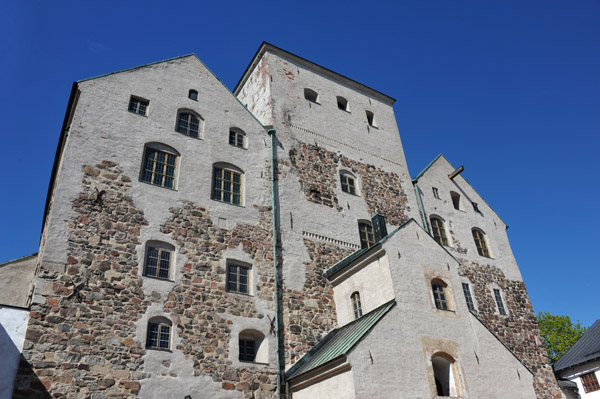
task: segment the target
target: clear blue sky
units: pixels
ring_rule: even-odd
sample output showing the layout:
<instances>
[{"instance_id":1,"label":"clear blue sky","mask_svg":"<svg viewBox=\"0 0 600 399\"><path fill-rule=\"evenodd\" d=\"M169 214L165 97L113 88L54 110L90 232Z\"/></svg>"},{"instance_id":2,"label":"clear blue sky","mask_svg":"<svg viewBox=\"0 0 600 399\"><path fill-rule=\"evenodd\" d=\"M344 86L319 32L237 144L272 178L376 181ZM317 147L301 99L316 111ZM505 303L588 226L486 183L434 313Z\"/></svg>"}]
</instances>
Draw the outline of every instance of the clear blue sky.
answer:
<instances>
[{"instance_id":1,"label":"clear blue sky","mask_svg":"<svg viewBox=\"0 0 600 399\"><path fill-rule=\"evenodd\" d=\"M508 234L536 312L541 311L568 315L588 326L599 317L598 302L600 223L599 201L600 93L600 0L438 1L431 0L348 2L229 1L111 2L5 0L0 6L0 111L2 118L3 162L0 198L0 262L37 252L44 205L53 159L73 81L188 53L196 53L231 90L262 41L269 42L397 98L395 110L411 175L415 175L441 151L455 166L465 165L464 176L509 225Z\"/></svg>"}]
</instances>

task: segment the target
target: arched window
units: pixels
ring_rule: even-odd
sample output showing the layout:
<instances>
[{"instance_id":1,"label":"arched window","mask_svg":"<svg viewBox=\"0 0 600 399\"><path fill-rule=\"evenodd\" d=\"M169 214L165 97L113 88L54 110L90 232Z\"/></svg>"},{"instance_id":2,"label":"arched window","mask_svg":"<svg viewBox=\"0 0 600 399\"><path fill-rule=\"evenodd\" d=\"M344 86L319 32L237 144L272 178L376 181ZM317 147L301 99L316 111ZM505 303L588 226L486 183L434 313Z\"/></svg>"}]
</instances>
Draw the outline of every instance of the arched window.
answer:
<instances>
[{"instance_id":1,"label":"arched window","mask_svg":"<svg viewBox=\"0 0 600 399\"><path fill-rule=\"evenodd\" d=\"M237 128L233 127L235 128L230 128L229 133L229 144L240 148L245 148L246 135L241 129Z\"/></svg>"},{"instance_id":2,"label":"arched window","mask_svg":"<svg viewBox=\"0 0 600 399\"><path fill-rule=\"evenodd\" d=\"M373 127L377 127L377 125L375 119L374 114L372 111L366 110L366 116L369 126Z\"/></svg>"},{"instance_id":3,"label":"arched window","mask_svg":"<svg viewBox=\"0 0 600 399\"><path fill-rule=\"evenodd\" d=\"M450 192L450 193L453 205L456 210L460 210L461 209L461 205L460 196L459 194L453 191Z\"/></svg>"},{"instance_id":4,"label":"arched window","mask_svg":"<svg viewBox=\"0 0 600 399\"><path fill-rule=\"evenodd\" d=\"M192 99L197 101L198 97L198 91L191 89L190 89L188 94L188 98Z\"/></svg>"},{"instance_id":5,"label":"arched window","mask_svg":"<svg viewBox=\"0 0 600 399\"><path fill-rule=\"evenodd\" d=\"M176 176L179 153L171 147L158 143L150 143L145 146L142 168L140 176L141 181L163 187L174 189L176 184Z\"/></svg>"},{"instance_id":6,"label":"arched window","mask_svg":"<svg viewBox=\"0 0 600 399\"><path fill-rule=\"evenodd\" d=\"M458 370L456 363L452 357L444 353L438 353L433 356L431 360L434 374L437 396L442 397L456 397L461 395L461 392L458 375Z\"/></svg>"},{"instance_id":7,"label":"arched window","mask_svg":"<svg viewBox=\"0 0 600 399\"><path fill-rule=\"evenodd\" d=\"M440 310L450 310L447 292L447 286L442 280L438 279L434 279L431 283L432 291L436 308Z\"/></svg>"},{"instance_id":8,"label":"arched window","mask_svg":"<svg viewBox=\"0 0 600 399\"><path fill-rule=\"evenodd\" d=\"M239 351L238 360L245 362L268 363L268 342L260 331L249 329L239 332Z\"/></svg>"},{"instance_id":9,"label":"arched window","mask_svg":"<svg viewBox=\"0 0 600 399\"><path fill-rule=\"evenodd\" d=\"M212 199L236 205L243 205L243 171L235 166L228 164L220 163L213 166L213 172Z\"/></svg>"},{"instance_id":10,"label":"arched window","mask_svg":"<svg viewBox=\"0 0 600 399\"><path fill-rule=\"evenodd\" d=\"M307 88L305 88L304 91L304 95L305 99L313 103L319 104L319 97L317 92L311 89Z\"/></svg>"},{"instance_id":11,"label":"arched window","mask_svg":"<svg viewBox=\"0 0 600 399\"><path fill-rule=\"evenodd\" d=\"M174 247L171 245L163 242L155 241L149 241L146 246L146 252L144 268L144 276L162 279L170 279L171 273L171 268L174 263Z\"/></svg>"},{"instance_id":12,"label":"arched window","mask_svg":"<svg viewBox=\"0 0 600 399\"><path fill-rule=\"evenodd\" d=\"M340 178L342 191L354 195L358 195L358 192L356 178L354 175L349 172L345 171L340 171Z\"/></svg>"},{"instance_id":13,"label":"arched window","mask_svg":"<svg viewBox=\"0 0 600 399\"><path fill-rule=\"evenodd\" d=\"M433 237L439 244L444 246L448 246L448 242L443 221L439 218L435 217L431 217L430 219Z\"/></svg>"},{"instance_id":14,"label":"arched window","mask_svg":"<svg viewBox=\"0 0 600 399\"><path fill-rule=\"evenodd\" d=\"M359 221L358 223L361 248L367 248L371 246L375 243L374 237L373 230L371 223L367 221Z\"/></svg>"},{"instance_id":15,"label":"arched window","mask_svg":"<svg viewBox=\"0 0 600 399\"><path fill-rule=\"evenodd\" d=\"M349 108L349 104L347 99L341 96L338 96L336 97L337 101L338 109L350 112Z\"/></svg>"},{"instance_id":16,"label":"arched window","mask_svg":"<svg viewBox=\"0 0 600 399\"><path fill-rule=\"evenodd\" d=\"M168 319L164 317L152 317L148 322L147 338L146 343L146 348L155 349L164 349L168 350L170 347L171 332L172 322Z\"/></svg>"},{"instance_id":17,"label":"arched window","mask_svg":"<svg viewBox=\"0 0 600 399\"><path fill-rule=\"evenodd\" d=\"M199 138L199 134L201 130L203 121L200 116L190 111L186 110L180 110L177 115L176 131L185 135L195 138Z\"/></svg>"},{"instance_id":18,"label":"arched window","mask_svg":"<svg viewBox=\"0 0 600 399\"><path fill-rule=\"evenodd\" d=\"M361 317L363 313L362 312L362 307L361 302L360 295L358 291L352 293L351 298L352 307L353 311L354 319L357 319Z\"/></svg>"},{"instance_id":19,"label":"arched window","mask_svg":"<svg viewBox=\"0 0 600 399\"><path fill-rule=\"evenodd\" d=\"M473 238L479 254L481 256L487 257L489 258L490 257L490 253L487 246L485 238L485 234L481 230L477 229L472 229Z\"/></svg>"}]
</instances>

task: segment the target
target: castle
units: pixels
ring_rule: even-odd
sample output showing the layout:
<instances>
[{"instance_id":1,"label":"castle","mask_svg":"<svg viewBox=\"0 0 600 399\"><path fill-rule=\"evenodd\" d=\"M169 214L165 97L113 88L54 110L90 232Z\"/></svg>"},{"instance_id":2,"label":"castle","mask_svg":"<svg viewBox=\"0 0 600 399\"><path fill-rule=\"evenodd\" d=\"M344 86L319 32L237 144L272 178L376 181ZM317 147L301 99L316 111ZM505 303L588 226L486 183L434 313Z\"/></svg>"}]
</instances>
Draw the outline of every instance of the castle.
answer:
<instances>
[{"instance_id":1,"label":"castle","mask_svg":"<svg viewBox=\"0 0 600 399\"><path fill-rule=\"evenodd\" d=\"M19 299L19 304L0 309L2 325L20 327L21 340L3 361L14 398L332 398L562 398L547 357L526 289L508 241L505 224L446 158L438 155L417 177L410 178L393 110L393 98L272 45L263 42L232 94L194 54L74 82L53 168L39 253L0 267L3 284L27 288L0 298L4 303Z\"/></svg>"}]
</instances>

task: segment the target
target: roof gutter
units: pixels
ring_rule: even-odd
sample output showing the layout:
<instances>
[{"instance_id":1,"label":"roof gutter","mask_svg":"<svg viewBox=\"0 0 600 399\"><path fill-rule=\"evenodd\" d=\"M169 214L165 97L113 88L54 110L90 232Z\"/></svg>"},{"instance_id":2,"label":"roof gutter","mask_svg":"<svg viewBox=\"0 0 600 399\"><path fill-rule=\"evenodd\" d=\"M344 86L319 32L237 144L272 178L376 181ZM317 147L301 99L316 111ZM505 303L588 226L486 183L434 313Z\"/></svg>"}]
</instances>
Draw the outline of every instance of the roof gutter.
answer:
<instances>
[{"instance_id":1,"label":"roof gutter","mask_svg":"<svg viewBox=\"0 0 600 399\"><path fill-rule=\"evenodd\" d=\"M419 187L418 186L418 181L416 178L414 181L413 179L413 184L416 195L419 208L423 224L423 229L428 233L430 233L428 227L426 214L425 212Z\"/></svg>"}]
</instances>

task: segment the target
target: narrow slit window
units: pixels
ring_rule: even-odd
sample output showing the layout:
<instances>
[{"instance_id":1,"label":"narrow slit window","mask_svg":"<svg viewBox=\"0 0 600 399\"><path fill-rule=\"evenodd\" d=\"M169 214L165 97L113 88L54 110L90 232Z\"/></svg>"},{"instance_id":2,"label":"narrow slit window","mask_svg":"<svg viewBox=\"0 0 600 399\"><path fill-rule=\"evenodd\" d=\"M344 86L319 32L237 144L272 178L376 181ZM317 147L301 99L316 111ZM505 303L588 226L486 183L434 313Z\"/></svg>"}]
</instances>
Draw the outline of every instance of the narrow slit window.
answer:
<instances>
[{"instance_id":1,"label":"narrow slit window","mask_svg":"<svg viewBox=\"0 0 600 399\"><path fill-rule=\"evenodd\" d=\"M448 242L443 221L438 218L434 217L430 218L431 224L433 237L439 244L444 246L448 246Z\"/></svg>"},{"instance_id":2,"label":"narrow slit window","mask_svg":"<svg viewBox=\"0 0 600 399\"><path fill-rule=\"evenodd\" d=\"M473 228L472 232L475 244L476 244L477 250L479 255L481 256L488 257L489 259L490 255L489 250L488 250L485 238L485 234L481 231Z\"/></svg>"},{"instance_id":3,"label":"narrow slit window","mask_svg":"<svg viewBox=\"0 0 600 399\"><path fill-rule=\"evenodd\" d=\"M450 192L453 205L453 206L456 210L460 210L461 208L461 203L460 205L461 199L460 201L460 196L458 193L451 191L453 192Z\"/></svg>"},{"instance_id":4,"label":"narrow slit window","mask_svg":"<svg viewBox=\"0 0 600 399\"><path fill-rule=\"evenodd\" d=\"M338 109L349 112L348 100L343 97L339 96L336 97L337 101Z\"/></svg>"},{"instance_id":5,"label":"narrow slit window","mask_svg":"<svg viewBox=\"0 0 600 399\"><path fill-rule=\"evenodd\" d=\"M465 283L462 283L462 285L463 291L467 306L469 310L469 311L474 312L476 311L471 293L469 284Z\"/></svg>"},{"instance_id":6,"label":"narrow slit window","mask_svg":"<svg viewBox=\"0 0 600 399\"><path fill-rule=\"evenodd\" d=\"M367 248L371 246L375 243L372 225L366 222L359 222L359 233L361 245L361 248Z\"/></svg>"},{"instance_id":7,"label":"narrow slit window","mask_svg":"<svg viewBox=\"0 0 600 399\"><path fill-rule=\"evenodd\" d=\"M352 309L353 311L354 319L358 319L359 318L363 315L361 301L359 292L354 292L351 296Z\"/></svg>"},{"instance_id":8,"label":"narrow slit window","mask_svg":"<svg viewBox=\"0 0 600 399\"><path fill-rule=\"evenodd\" d=\"M499 314L502 315L506 315L506 311L504 306L501 294L499 289L494 289L494 296L498 309Z\"/></svg>"},{"instance_id":9,"label":"narrow slit window","mask_svg":"<svg viewBox=\"0 0 600 399\"><path fill-rule=\"evenodd\" d=\"M366 116L369 126L373 127L377 127L374 114L372 111L368 111L367 109L366 114Z\"/></svg>"},{"instance_id":10,"label":"narrow slit window","mask_svg":"<svg viewBox=\"0 0 600 399\"><path fill-rule=\"evenodd\" d=\"M433 292L435 305L437 309L442 310L449 310L448 306L448 302L447 302L445 289L446 287L439 282L432 282L432 290Z\"/></svg>"},{"instance_id":11,"label":"narrow slit window","mask_svg":"<svg viewBox=\"0 0 600 399\"><path fill-rule=\"evenodd\" d=\"M440 199L438 189L434 187L432 187L433 194L435 199Z\"/></svg>"}]
</instances>

